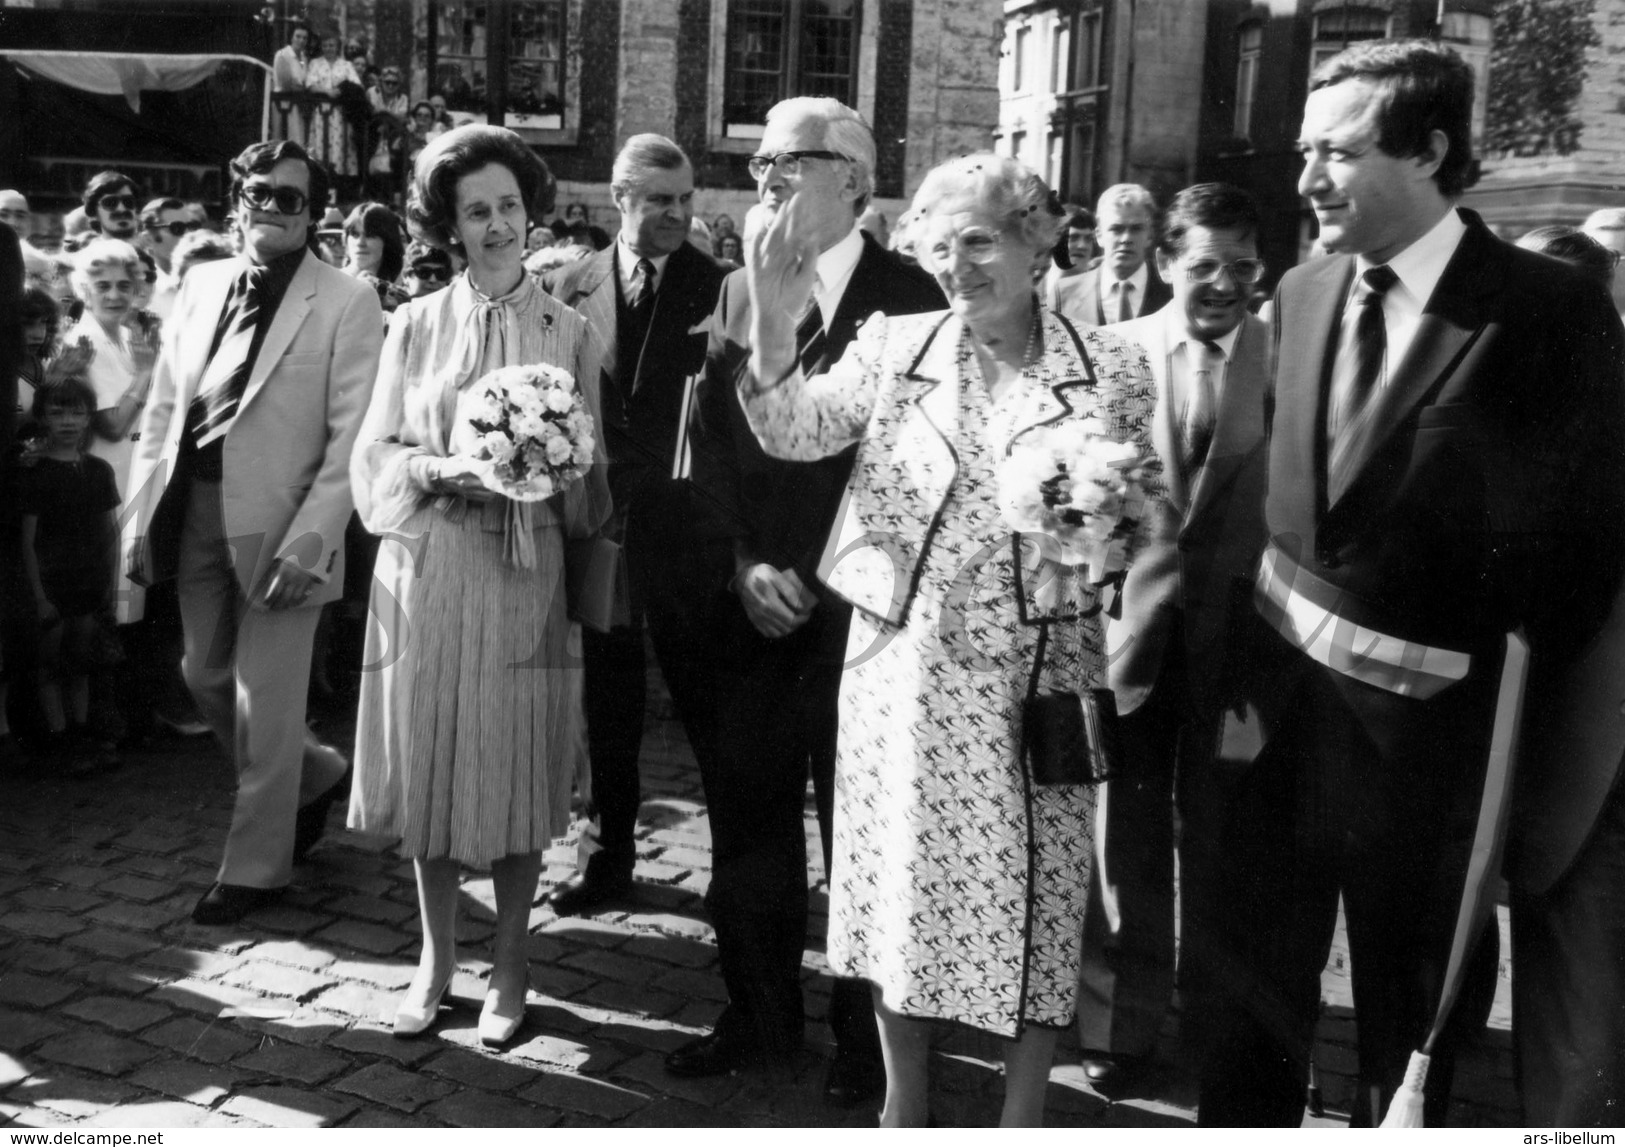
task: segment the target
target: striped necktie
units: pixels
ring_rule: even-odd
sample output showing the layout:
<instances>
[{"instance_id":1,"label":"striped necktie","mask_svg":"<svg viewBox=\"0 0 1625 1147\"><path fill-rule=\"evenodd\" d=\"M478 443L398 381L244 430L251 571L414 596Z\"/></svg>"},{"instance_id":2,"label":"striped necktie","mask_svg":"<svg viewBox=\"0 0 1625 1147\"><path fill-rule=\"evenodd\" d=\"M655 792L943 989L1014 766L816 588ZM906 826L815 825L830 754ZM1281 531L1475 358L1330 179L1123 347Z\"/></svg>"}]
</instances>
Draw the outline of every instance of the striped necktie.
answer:
<instances>
[{"instance_id":1,"label":"striped necktie","mask_svg":"<svg viewBox=\"0 0 1625 1147\"><path fill-rule=\"evenodd\" d=\"M1386 331L1382 304L1385 293L1400 281L1389 266L1374 266L1362 274L1347 308L1333 370L1329 422L1329 495L1334 502L1341 496L1352 476L1347 472L1348 452L1370 410L1382 374L1386 349Z\"/></svg>"},{"instance_id":2,"label":"striped necktie","mask_svg":"<svg viewBox=\"0 0 1625 1147\"><path fill-rule=\"evenodd\" d=\"M817 296L822 283L815 277L814 288L797 328L798 361L805 375L815 374L822 366L828 340Z\"/></svg>"},{"instance_id":3,"label":"striped necktie","mask_svg":"<svg viewBox=\"0 0 1625 1147\"><path fill-rule=\"evenodd\" d=\"M238 279L235 289L239 302L218 348L209 363L193 403L196 419L196 444L201 447L225 436L234 420L252 368L251 352L260 311L260 293L265 273L263 266L247 268Z\"/></svg>"}]
</instances>

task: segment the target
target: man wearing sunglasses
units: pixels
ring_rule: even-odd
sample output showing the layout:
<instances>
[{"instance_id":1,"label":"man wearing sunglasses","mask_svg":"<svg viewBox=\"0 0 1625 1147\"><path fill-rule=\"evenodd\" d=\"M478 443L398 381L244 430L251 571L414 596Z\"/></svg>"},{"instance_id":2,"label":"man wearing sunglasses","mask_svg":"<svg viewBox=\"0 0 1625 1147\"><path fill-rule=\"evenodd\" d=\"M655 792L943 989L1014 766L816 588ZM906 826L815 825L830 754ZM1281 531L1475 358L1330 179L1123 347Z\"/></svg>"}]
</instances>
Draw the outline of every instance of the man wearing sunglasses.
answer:
<instances>
[{"instance_id":1,"label":"man wearing sunglasses","mask_svg":"<svg viewBox=\"0 0 1625 1147\"><path fill-rule=\"evenodd\" d=\"M1153 313L1108 327L1144 348L1159 391L1150 426L1170 495L1154 505L1149 540L1131 566L1107 625L1108 677L1122 718L1123 778L1112 782L1097 832L1103 862L1094 873L1085 923L1078 1024L1086 1077L1106 1090L1128 1085L1154 1049L1174 985L1174 816L1176 781L1181 819L1182 917L1180 983L1189 1018L1209 966L1211 860L1201 856L1213 827L1213 777L1222 713L1235 696L1247 652L1229 640L1252 611L1230 618L1233 602L1246 602L1246 579L1262 545L1264 399L1272 373L1268 327L1247 311L1251 291L1265 271L1257 252L1258 208L1248 193L1227 184L1203 183L1183 190L1170 205L1154 261L1173 298Z\"/></svg>"},{"instance_id":2,"label":"man wearing sunglasses","mask_svg":"<svg viewBox=\"0 0 1625 1147\"><path fill-rule=\"evenodd\" d=\"M87 185L82 197L82 205L91 229L109 237L136 242L140 196L136 186L130 177L116 171L106 170L95 175Z\"/></svg>"},{"instance_id":3,"label":"man wearing sunglasses","mask_svg":"<svg viewBox=\"0 0 1625 1147\"><path fill-rule=\"evenodd\" d=\"M345 759L305 731L305 698L313 636L320 608L343 591L344 528L352 510L347 465L378 367L384 325L376 291L322 262L313 249L313 222L327 202L328 174L294 142L253 144L232 162L234 221L243 239L242 257L194 267L186 277L166 330L130 480L139 541L128 559L132 578L146 582L177 575L185 642L183 672L201 712L236 762L238 795L217 880L192 912L198 924L229 924L281 895L294 865L319 837L346 775Z\"/></svg>"},{"instance_id":4,"label":"man wearing sunglasses","mask_svg":"<svg viewBox=\"0 0 1625 1147\"><path fill-rule=\"evenodd\" d=\"M172 258L174 250L181 238L196 227L183 201L175 198L164 197L149 201L140 213L141 235L139 242L153 257L159 271L148 308L161 318L168 319L178 284L173 272Z\"/></svg>"},{"instance_id":5,"label":"man wearing sunglasses","mask_svg":"<svg viewBox=\"0 0 1625 1147\"><path fill-rule=\"evenodd\" d=\"M672 1052L665 1064L675 1074L698 1077L793 1057L803 1042L801 959L807 925L807 865L803 815L809 771L814 779L825 870L829 872L838 691L851 607L821 589L814 573L851 471L852 452L810 464L768 458L747 424L734 384L750 353L751 310L743 269L726 278L712 323L693 478L722 514L732 537L734 569L722 622L726 663L720 684L716 750L701 772L711 820L714 868L706 901L715 929L729 1004L711 1033ZM758 228L795 198L802 239L818 253L814 304L798 324L798 347L810 375L837 363L862 321L877 310L894 315L940 310L945 300L932 277L879 246L857 223L874 191L875 143L863 116L835 100L803 97L782 101L769 111L758 151L748 162L761 201L750 215ZM844 979L835 982L827 1014L837 1048L825 1079L825 1102L848 1107L876 1095L884 1083L871 994L863 981Z\"/></svg>"}]
</instances>

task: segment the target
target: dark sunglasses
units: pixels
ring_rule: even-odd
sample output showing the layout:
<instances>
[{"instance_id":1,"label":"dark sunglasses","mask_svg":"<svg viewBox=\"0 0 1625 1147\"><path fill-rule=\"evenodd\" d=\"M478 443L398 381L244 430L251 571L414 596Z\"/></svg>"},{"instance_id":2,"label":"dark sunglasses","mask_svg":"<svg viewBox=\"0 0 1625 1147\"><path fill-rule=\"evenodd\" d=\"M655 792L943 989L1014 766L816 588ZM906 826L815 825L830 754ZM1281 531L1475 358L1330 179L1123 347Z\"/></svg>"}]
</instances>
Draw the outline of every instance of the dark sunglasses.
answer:
<instances>
[{"instance_id":1,"label":"dark sunglasses","mask_svg":"<svg viewBox=\"0 0 1625 1147\"><path fill-rule=\"evenodd\" d=\"M109 194L101 197L97 205L99 210L116 211L121 209L130 210L136 207L136 197L131 194Z\"/></svg>"},{"instance_id":2,"label":"dark sunglasses","mask_svg":"<svg viewBox=\"0 0 1625 1147\"><path fill-rule=\"evenodd\" d=\"M144 229L150 233L156 235L167 231L171 236L180 237L196 229L199 225L195 222L183 221L172 221L168 223L150 223L145 225Z\"/></svg>"},{"instance_id":3,"label":"dark sunglasses","mask_svg":"<svg viewBox=\"0 0 1625 1147\"><path fill-rule=\"evenodd\" d=\"M414 277L424 281L448 281L452 276L451 268L442 265L441 264L416 264L411 267L410 272Z\"/></svg>"},{"instance_id":4,"label":"dark sunglasses","mask_svg":"<svg viewBox=\"0 0 1625 1147\"><path fill-rule=\"evenodd\" d=\"M252 209L265 210L274 206L276 211L286 215L299 215L305 212L308 202L306 194L297 188L273 185L269 183L245 183L241 190L241 199Z\"/></svg>"}]
</instances>

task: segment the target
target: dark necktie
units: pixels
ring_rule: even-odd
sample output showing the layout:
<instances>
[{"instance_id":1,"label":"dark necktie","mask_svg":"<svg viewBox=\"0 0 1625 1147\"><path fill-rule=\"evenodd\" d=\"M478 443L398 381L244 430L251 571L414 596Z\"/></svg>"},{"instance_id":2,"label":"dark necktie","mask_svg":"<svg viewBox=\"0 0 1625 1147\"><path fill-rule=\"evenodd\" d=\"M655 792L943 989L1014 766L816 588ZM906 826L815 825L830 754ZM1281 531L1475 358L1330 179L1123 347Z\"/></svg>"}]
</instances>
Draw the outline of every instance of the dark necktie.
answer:
<instances>
[{"instance_id":1,"label":"dark necktie","mask_svg":"<svg viewBox=\"0 0 1625 1147\"><path fill-rule=\"evenodd\" d=\"M1344 473L1349 451L1371 407L1381 374L1387 345L1382 303L1385 293L1399 281L1397 275L1385 264L1365 271L1349 303L1352 325L1346 317L1333 373L1329 423L1329 494L1334 502L1340 497L1351 475Z\"/></svg>"},{"instance_id":2,"label":"dark necktie","mask_svg":"<svg viewBox=\"0 0 1625 1147\"><path fill-rule=\"evenodd\" d=\"M1132 305L1131 297L1134 285L1128 280L1119 280L1116 285L1118 297L1118 307L1115 321L1121 322L1132 320L1135 316Z\"/></svg>"},{"instance_id":3,"label":"dark necktie","mask_svg":"<svg viewBox=\"0 0 1625 1147\"><path fill-rule=\"evenodd\" d=\"M646 258L640 258L636 264L631 305L633 309L641 314L647 311L653 302L655 293L655 268L651 261Z\"/></svg>"},{"instance_id":4,"label":"dark necktie","mask_svg":"<svg viewBox=\"0 0 1625 1147\"><path fill-rule=\"evenodd\" d=\"M235 417L252 368L251 352L260 310L260 294L265 272L264 268L256 266L244 270L237 283L238 304L219 345L206 369L193 405L200 410L196 423L196 444L204 447L227 433Z\"/></svg>"},{"instance_id":5,"label":"dark necktie","mask_svg":"<svg viewBox=\"0 0 1625 1147\"><path fill-rule=\"evenodd\" d=\"M809 299L809 306L797 326L797 347L798 359L804 374L811 375L817 373L822 367L828 341L821 310L817 300L817 281L816 279L814 293Z\"/></svg>"}]
</instances>

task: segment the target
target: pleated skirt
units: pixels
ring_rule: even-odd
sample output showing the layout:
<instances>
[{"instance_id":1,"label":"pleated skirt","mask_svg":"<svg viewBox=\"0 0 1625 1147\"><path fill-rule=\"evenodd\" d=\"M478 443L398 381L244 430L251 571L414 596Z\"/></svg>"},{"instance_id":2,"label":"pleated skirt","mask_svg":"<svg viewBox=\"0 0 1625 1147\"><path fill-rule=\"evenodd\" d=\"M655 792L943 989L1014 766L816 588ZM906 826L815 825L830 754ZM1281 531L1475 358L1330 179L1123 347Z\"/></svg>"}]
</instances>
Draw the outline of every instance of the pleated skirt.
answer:
<instances>
[{"instance_id":1,"label":"pleated skirt","mask_svg":"<svg viewBox=\"0 0 1625 1147\"><path fill-rule=\"evenodd\" d=\"M401 854L422 859L450 858L480 868L501 857L543 850L569 828L572 784L586 776L586 752L580 631L567 617L561 532L555 524L534 530L537 569L519 569L504 554L504 535L483 530L477 513L455 523L426 505L399 534L381 542L375 570L358 717L355 772L348 822L350 829L398 838Z\"/></svg>"}]
</instances>

